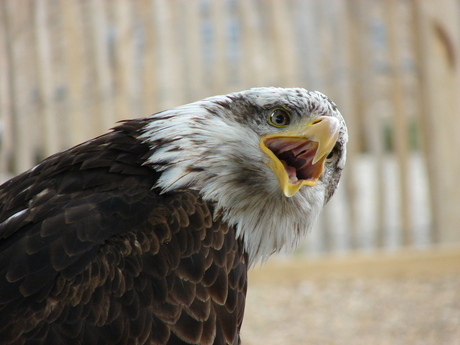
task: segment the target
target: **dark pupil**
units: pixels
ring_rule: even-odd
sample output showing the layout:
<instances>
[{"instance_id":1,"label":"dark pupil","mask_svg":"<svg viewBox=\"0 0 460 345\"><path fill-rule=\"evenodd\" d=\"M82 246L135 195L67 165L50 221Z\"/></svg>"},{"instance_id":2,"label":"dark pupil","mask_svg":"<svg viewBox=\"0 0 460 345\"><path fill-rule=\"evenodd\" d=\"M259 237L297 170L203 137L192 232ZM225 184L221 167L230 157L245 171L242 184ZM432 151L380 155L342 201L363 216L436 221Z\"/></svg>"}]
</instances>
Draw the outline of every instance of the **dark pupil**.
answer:
<instances>
[{"instance_id":1,"label":"dark pupil","mask_svg":"<svg viewBox=\"0 0 460 345\"><path fill-rule=\"evenodd\" d=\"M279 124L283 124L285 121L285 119L283 115L278 115L276 118L276 123Z\"/></svg>"},{"instance_id":2,"label":"dark pupil","mask_svg":"<svg viewBox=\"0 0 460 345\"><path fill-rule=\"evenodd\" d=\"M328 154L327 159L329 159L333 158L334 154L335 154L334 151L332 151Z\"/></svg>"},{"instance_id":3,"label":"dark pupil","mask_svg":"<svg viewBox=\"0 0 460 345\"><path fill-rule=\"evenodd\" d=\"M286 124L286 119L285 115L278 111L274 113L274 123L279 124L277 125L282 125Z\"/></svg>"}]
</instances>

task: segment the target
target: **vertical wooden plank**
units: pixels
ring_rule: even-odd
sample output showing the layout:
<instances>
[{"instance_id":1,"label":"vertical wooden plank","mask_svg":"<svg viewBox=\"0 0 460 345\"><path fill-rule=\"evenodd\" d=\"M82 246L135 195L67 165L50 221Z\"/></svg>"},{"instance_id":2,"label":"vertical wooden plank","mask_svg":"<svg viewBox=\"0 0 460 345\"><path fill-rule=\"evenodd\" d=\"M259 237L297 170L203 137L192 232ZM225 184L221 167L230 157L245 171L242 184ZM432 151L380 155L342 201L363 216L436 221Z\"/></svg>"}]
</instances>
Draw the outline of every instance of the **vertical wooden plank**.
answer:
<instances>
[{"instance_id":1,"label":"vertical wooden plank","mask_svg":"<svg viewBox=\"0 0 460 345\"><path fill-rule=\"evenodd\" d=\"M89 13L93 35L90 40L93 46L94 55L93 57L95 65L96 77L96 87L98 108L97 116L100 120L99 131L105 131L113 126L116 120L116 114L114 104L114 100L113 79L110 66L110 56L108 40L109 40L109 29L108 25L106 3L102 0L89 0Z\"/></svg>"},{"instance_id":2,"label":"vertical wooden plank","mask_svg":"<svg viewBox=\"0 0 460 345\"><path fill-rule=\"evenodd\" d=\"M295 44L295 51L287 54L297 54L295 71L287 72L296 74L294 83L299 84L294 86L301 86L311 90L316 90L324 92L324 66L321 61L322 45L320 44L321 28L319 24L321 13L320 8L324 3L313 0L299 0L292 3L293 7L292 14L292 22L296 25L289 29L293 36L290 44ZM331 250L333 246L332 231L334 225L330 218L334 208L333 204L329 204L321 214L313 232L306 241L308 251L311 253L327 251ZM284 21L291 22L285 19L291 16L281 16L278 21ZM283 48L277 44L274 50L287 49L287 47ZM272 16L276 16L276 10L273 10ZM283 40L283 35L280 35L279 40Z\"/></svg>"},{"instance_id":3,"label":"vertical wooden plank","mask_svg":"<svg viewBox=\"0 0 460 345\"><path fill-rule=\"evenodd\" d=\"M406 2L407 9L409 42L408 51L413 68L409 85L412 96L410 100L413 113L412 121L415 121L416 142L418 146L414 152L417 157L415 161L420 163L418 169L412 168L411 184L420 181L417 185L419 187L413 187L411 198L413 201L411 214L414 233L414 246L425 246L435 244L435 240L433 222L433 206L434 200L431 196L430 188L433 187L429 177L427 158L427 148L429 144L424 138L422 119L424 118L423 113L428 111L427 102L422 95L421 91L422 87L420 68L420 43L417 25L418 21L416 8L413 1ZM414 154L412 154L412 159L414 162Z\"/></svg>"},{"instance_id":4,"label":"vertical wooden plank","mask_svg":"<svg viewBox=\"0 0 460 345\"><path fill-rule=\"evenodd\" d=\"M335 3L332 3L328 0L314 3L315 16L317 21L316 32L319 42L316 49L319 63L314 66L321 79L320 83L322 87L319 91L321 91L329 97L334 100L334 88L331 79L335 65L333 61L333 52L332 33L333 27L332 18L334 11ZM322 219L322 231L323 245L326 252L333 252L337 247L338 233L335 211L337 211L337 192L334 199L327 205L320 216Z\"/></svg>"},{"instance_id":5,"label":"vertical wooden plank","mask_svg":"<svg viewBox=\"0 0 460 345\"><path fill-rule=\"evenodd\" d=\"M142 65L143 70L142 75L142 90L143 94L144 114L146 116L160 110L160 108L156 101L157 90L158 86L156 82L156 67L157 65L156 52L159 48L155 39L155 25L152 19L153 17L153 6L152 1L145 0L140 3L141 7L141 14L144 30L144 47Z\"/></svg>"},{"instance_id":6,"label":"vertical wooden plank","mask_svg":"<svg viewBox=\"0 0 460 345\"><path fill-rule=\"evenodd\" d=\"M57 124L58 120L54 99L54 90L55 86L54 77L52 57L52 46L50 40L48 21L48 10L50 5L47 0L34 0L33 5L35 33L37 45L38 70L39 74L39 88L42 101L42 115L40 124L42 128L43 137L44 155L48 156L59 151L59 133Z\"/></svg>"},{"instance_id":7,"label":"vertical wooden plank","mask_svg":"<svg viewBox=\"0 0 460 345\"><path fill-rule=\"evenodd\" d=\"M33 50L33 42L30 30L30 24L32 20L31 5L30 1L4 1L2 4L5 15L5 25L7 29L8 63L11 69L11 91L10 95L12 100L12 123L14 148L13 163L13 173L16 174L25 170L33 166L34 162L34 155L32 130L35 126L32 115L33 111L32 103L33 81L32 72L33 60L35 56Z\"/></svg>"},{"instance_id":8,"label":"vertical wooden plank","mask_svg":"<svg viewBox=\"0 0 460 345\"><path fill-rule=\"evenodd\" d=\"M362 172L358 171L358 157L362 147L360 139L362 131L362 120L364 112L364 92L361 81L363 72L364 56L362 46L363 42L362 38L363 34L359 12L358 4L353 0L349 0L344 3L346 19L348 28L347 43L347 54L349 61L348 75L350 92L348 111L346 119L349 132L349 142L347 146L347 165L344 173L345 185L347 193L350 198L350 220L351 224L350 243L352 249L357 249L363 246L363 241L361 240L363 226L361 222L363 210L358 198L359 188L362 184L360 180Z\"/></svg>"},{"instance_id":9,"label":"vertical wooden plank","mask_svg":"<svg viewBox=\"0 0 460 345\"><path fill-rule=\"evenodd\" d=\"M350 97L350 110L349 114L353 114L352 120L347 120L347 124L349 131L349 141L347 148L347 164L343 177L346 181L347 195L355 195L355 202L350 204L351 208L350 218L352 226L351 239L351 248L358 249L365 247L363 239L365 229L369 230L363 223L363 205L361 201L362 191L362 177L363 172L359 170L358 159L362 159L363 147L363 120L365 108L364 95L364 90L362 86L362 81L364 73L365 56L363 47L364 43L363 39L364 35L362 25L360 6L355 0L348 0L345 2L346 10L346 19L348 23L348 54L350 62L349 66L350 86L352 97ZM370 206L367 214L375 213Z\"/></svg>"},{"instance_id":10,"label":"vertical wooden plank","mask_svg":"<svg viewBox=\"0 0 460 345\"><path fill-rule=\"evenodd\" d=\"M364 105L363 119L364 139L366 140L371 160L374 167L373 171L376 177L376 182L375 189L376 199L375 236L375 242L370 244L379 247L384 247L386 244L386 238L388 226L388 221L389 207L387 203L387 177L385 174L385 159L384 155L385 151L384 126L385 122L382 113L376 108L376 103L380 96L376 81L377 74L373 65L376 55L370 33L371 25L372 21L378 18L378 14L374 13L374 17L367 15L371 12L379 12L377 11L372 11L373 7L385 5L382 3L364 1L361 1L362 29L363 50L360 52L363 56L364 65L361 70L361 80L358 81L363 89L361 102L362 101ZM362 229L368 232L369 229ZM372 235L368 233L367 236Z\"/></svg>"},{"instance_id":11,"label":"vertical wooden plank","mask_svg":"<svg viewBox=\"0 0 460 345\"><path fill-rule=\"evenodd\" d=\"M89 139L101 134L100 127L101 127L100 118L98 110L98 89L96 77L97 75L97 68L94 56L95 56L94 47L94 32L91 27L90 14L91 10L89 0L79 1L80 5L80 15L81 21L80 25L83 42L82 46L81 57L83 62L82 69L83 94L82 101L78 106L80 115L84 119L85 133L85 137L83 140Z\"/></svg>"},{"instance_id":12,"label":"vertical wooden plank","mask_svg":"<svg viewBox=\"0 0 460 345\"><path fill-rule=\"evenodd\" d=\"M362 203L354 205L355 209L353 217L355 226L357 226L356 235L357 240L356 247L367 247L371 245L384 246L385 224L384 215L386 214L384 192L386 187L383 166L383 140L382 121L375 109L375 101L377 97L374 80L374 71L372 66L373 52L371 41L369 23L371 19L369 15L375 3L362 0L348 0L347 4L348 16L350 23L350 57L353 74L351 80L351 87L353 96L354 122L354 136L351 136L350 145L351 150L357 152L365 149L369 150L369 155L360 155L362 159L371 159L373 166L372 172L377 181L372 189L376 198L374 206ZM355 169L351 178L355 179L354 185L362 185L361 179L365 177ZM373 220L372 224L363 222L368 218ZM367 212L371 217L363 217L362 212ZM349 190L349 193L355 193L357 190Z\"/></svg>"},{"instance_id":13,"label":"vertical wooden plank","mask_svg":"<svg viewBox=\"0 0 460 345\"><path fill-rule=\"evenodd\" d=\"M114 13L116 33L115 50L116 61L115 66L116 90L116 102L117 120L121 120L130 117L139 117L141 114L140 94L139 77L135 68L135 27L133 22L134 2L122 0L111 1L111 5L114 6Z\"/></svg>"},{"instance_id":14,"label":"vertical wooden plank","mask_svg":"<svg viewBox=\"0 0 460 345\"><path fill-rule=\"evenodd\" d=\"M184 81L187 85L186 96L185 102L195 101L206 96L206 88L205 84L203 62L204 64L203 53L203 47L200 29L201 18L199 5L201 4L196 0L182 0L176 4L181 9L181 13L180 17L184 18L182 22L183 24L182 30L184 35L184 40L181 46L186 51L182 54L186 57L184 62L185 70Z\"/></svg>"},{"instance_id":15,"label":"vertical wooden plank","mask_svg":"<svg viewBox=\"0 0 460 345\"><path fill-rule=\"evenodd\" d=\"M401 228L401 239L402 245L406 246L410 244L411 240L412 226L410 212L410 193L409 189L410 183L409 178L410 161L408 145L409 144L408 133L408 114L407 105L404 98L405 92L403 84L403 71L401 67L401 43L399 39L400 35L400 18L401 13L397 8L397 4L396 0L390 0L386 2L385 11L386 22L388 29L389 64L390 68L391 88L391 98L393 106L393 116L394 146L398 166L399 188L401 202L400 206Z\"/></svg>"},{"instance_id":16,"label":"vertical wooden plank","mask_svg":"<svg viewBox=\"0 0 460 345\"><path fill-rule=\"evenodd\" d=\"M322 4L315 0L296 0L296 10L293 17L297 24L300 38L298 41L298 45L297 52L300 54L302 63L298 72L300 76L302 84L309 90L316 90L320 91L324 89L324 81L322 77L322 68L317 67L322 65L320 50L317 48L321 45L319 29L318 6Z\"/></svg>"},{"instance_id":17,"label":"vertical wooden plank","mask_svg":"<svg viewBox=\"0 0 460 345\"><path fill-rule=\"evenodd\" d=\"M271 56L269 47L270 43L266 41L263 35L262 22L262 11L258 9L254 0L238 1L238 11L241 18L241 33L240 37L242 41L242 54L240 58L241 80L240 87L245 88L253 86L257 86L276 85L275 78L275 68L272 64L274 61L270 59Z\"/></svg>"},{"instance_id":18,"label":"vertical wooden plank","mask_svg":"<svg viewBox=\"0 0 460 345\"><path fill-rule=\"evenodd\" d=\"M85 81L84 41L83 28L82 29L83 21L81 10L81 3L78 1L72 1L60 0L60 7L62 12L63 24L63 41L65 45L65 59L67 67L66 85L67 93L66 116L68 124L67 130L65 131L63 140L66 142L66 146L74 145L90 138L90 131L92 127L92 119L88 119L86 113L82 110L85 103L85 95L84 91Z\"/></svg>"},{"instance_id":19,"label":"vertical wooden plank","mask_svg":"<svg viewBox=\"0 0 460 345\"><path fill-rule=\"evenodd\" d=\"M359 172L357 165L357 160L359 153L359 141L355 138L358 138L360 134L358 130L357 115L361 102L358 98L359 94L354 94L353 90L356 82L353 78L359 71L358 59L355 55L360 42L357 42L357 32L352 28L354 24L346 1L333 2L337 6L334 16L334 37L335 35L334 45L336 49L333 54L334 56L334 64L337 69L334 79L333 87L334 97L333 99L337 104L346 121L349 135L349 141L347 145L347 158L346 167L342 179L342 186L343 192L342 203L346 210L347 224L341 225L346 227L347 238L346 249L356 249L358 244L357 238L358 220L360 216L360 210L357 197L359 184L358 180Z\"/></svg>"},{"instance_id":20,"label":"vertical wooden plank","mask_svg":"<svg viewBox=\"0 0 460 345\"><path fill-rule=\"evenodd\" d=\"M53 90L52 106L56 116L56 121L55 125L57 131L56 135L58 143L58 150L66 149L73 144L72 139L70 135L71 125L69 117L69 93L70 93L68 81L69 77L69 66L67 56L67 37L65 27L65 21L61 4L61 0L48 0L46 9L47 15L48 34L51 50L49 53L51 61Z\"/></svg>"},{"instance_id":21,"label":"vertical wooden plank","mask_svg":"<svg viewBox=\"0 0 460 345\"><path fill-rule=\"evenodd\" d=\"M353 213L358 211L356 203L357 187L355 183L356 179L350 176L356 176L355 158L357 154L357 133L355 127L355 104L357 100L352 91L351 75L357 71L351 70L351 50L357 48L352 46L350 38L350 23L345 2L341 1L328 0L321 3L320 8L321 14L320 18L323 23L321 27L322 32L321 36L328 42L321 50L322 56L328 56L328 59L323 58L323 76L325 87L324 91L337 105L346 120L350 138L347 148L347 162L342 181L334 197L327 206L322 214L324 227L326 245L331 251L342 250L349 250L355 246L356 238L356 218Z\"/></svg>"},{"instance_id":22,"label":"vertical wooden plank","mask_svg":"<svg viewBox=\"0 0 460 345\"><path fill-rule=\"evenodd\" d=\"M10 65L11 59L11 52L8 43L9 38L7 28L7 10L5 1L0 1L0 71L3 71L0 74L0 183L7 179L9 176L10 163L13 153L12 120L13 107L12 96L12 77L11 73L12 69Z\"/></svg>"},{"instance_id":23,"label":"vertical wooden plank","mask_svg":"<svg viewBox=\"0 0 460 345\"><path fill-rule=\"evenodd\" d=\"M295 87L300 85L298 53L297 49L297 44L293 21L286 19L291 17L288 7L289 1L270 0L268 4L270 8L268 20L271 31L271 41L273 42L275 49L271 52L274 54L276 63L276 69L278 72L277 81L279 86L286 87Z\"/></svg>"},{"instance_id":24,"label":"vertical wooden plank","mask_svg":"<svg viewBox=\"0 0 460 345\"><path fill-rule=\"evenodd\" d=\"M211 73L210 80L210 85L211 93L216 94L221 94L229 92L228 84L230 81L229 75L230 71L227 53L229 30L228 15L229 17L228 1L211 1L211 17L213 36L213 59L212 66L210 66Z\"/></svg>"},{"instance_id":25,"label":"vertical wooden plank","mask_svg":"<svg viewBox=\"0 0 460 345\"><path fill-rule=\"evenodd\" d=\"M337 38L336 34L341 36L345 34L344 31L334 33L334 27L339 20L337 18L336 9L338 2L333 0L326 0L315 3L316 22L318 34L317 48L319 61L316 67L318 69L321 76L321 84L322 86L320 91L333 98L335 93L334 80L336 76L337 63L336 59L341 60L343 56L338 56L337 45L335 41Z\"/></svg>"},{"instance_id":26,"label":"vertical wooden plank","mask_svg":"<svg viewBox=\"0 0 460 345\"><path fill-rule=\"evenodd\" d=\"M460 223L460 212L458 212L458 205L460 198L460 161L457 157L460 149L460 137L457 132L460 127L460 17L459 1L455 0L432 1L424 0L412 0L416 49L416 53L419 70L421 103L420 114L420 121L423 137L423 144L426 157L430 185L431 205L433 212L433 241L446 244L460 242L460 233L457 228Z\"/></svg>"},{"instance_id":27,"label":"vertical wooden plank","mask_svg":"<svg viewBox=\"0 0 460 345\"><path fill-rule=\"evenodd\" d=\"M156 26L155 30L156 34L158 66L158 78L157 82L160 87L158 90L158 102L162 110L183 104L184 98L184 87L182 80L184 74L183 69L183 60L186 56L180 56L178 33L174 8L177 6L177 0L152 0L154 6L153 19Z\"/></svg>"}]
</instances>

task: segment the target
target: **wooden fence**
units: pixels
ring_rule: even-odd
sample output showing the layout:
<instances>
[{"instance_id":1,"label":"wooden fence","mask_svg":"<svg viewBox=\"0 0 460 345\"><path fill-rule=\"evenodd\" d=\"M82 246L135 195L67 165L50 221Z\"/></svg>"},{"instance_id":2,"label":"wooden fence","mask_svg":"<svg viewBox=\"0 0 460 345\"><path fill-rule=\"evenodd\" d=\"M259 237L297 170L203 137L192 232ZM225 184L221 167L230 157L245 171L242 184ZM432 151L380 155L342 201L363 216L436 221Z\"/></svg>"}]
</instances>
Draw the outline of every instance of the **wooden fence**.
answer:
<instances>
[{"instance_id":1,"label":"wooden fence","mask_svg":"<svg viewBox=\"0 0 460 345\"><path fill-rule=\"evenodd\" d=\"M344 251L361 248L423 246L439 243L460 243L460 177L460 137L457 133L460 126L460 2L456 0L288 0L31 0L0 0L0 172L3 179L33 166L41 158L104 132L120 119L145 116L157 111L208 96L260 86L297 86L326 93L337 103L348 123L350 135L347 169L340 190L325 211L318 226L304 246L309 251Z\"/></svg>"}]
</instances>

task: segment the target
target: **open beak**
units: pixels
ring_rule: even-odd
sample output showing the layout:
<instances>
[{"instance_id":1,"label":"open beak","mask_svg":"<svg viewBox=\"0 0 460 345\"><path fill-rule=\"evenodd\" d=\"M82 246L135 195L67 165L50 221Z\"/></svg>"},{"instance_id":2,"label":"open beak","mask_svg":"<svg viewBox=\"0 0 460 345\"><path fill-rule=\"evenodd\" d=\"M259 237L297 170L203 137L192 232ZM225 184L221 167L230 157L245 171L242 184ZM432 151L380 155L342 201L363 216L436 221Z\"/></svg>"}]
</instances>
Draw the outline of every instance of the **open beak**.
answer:
<instances>
[{"instance_id":1,"label":"open beak","mask_svg":"<svg viewBox=\"0 0 460 345\"><path fill-rule=\"evenodd\" d=\"M333 149L339 136L340 125L339 120L333 117L322 116L314 119L303 128L294 130L290 130L267 136L261 138L260 143L261 150L269 156L270 160L269 164L274 171L278 179L283 192L287 197L291 197L303 186L315 186L323 171L326 158Z\"/></svg>"}]
</instances>

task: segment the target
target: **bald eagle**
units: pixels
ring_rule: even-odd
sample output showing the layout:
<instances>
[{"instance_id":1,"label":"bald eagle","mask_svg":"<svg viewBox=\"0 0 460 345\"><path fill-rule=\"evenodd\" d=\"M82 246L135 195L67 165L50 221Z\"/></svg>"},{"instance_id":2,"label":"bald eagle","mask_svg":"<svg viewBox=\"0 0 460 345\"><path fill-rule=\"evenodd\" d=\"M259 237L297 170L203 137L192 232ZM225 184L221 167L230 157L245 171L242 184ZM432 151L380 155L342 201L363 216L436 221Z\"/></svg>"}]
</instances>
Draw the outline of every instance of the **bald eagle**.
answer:
<instances>
[{"instance_id":1,"label":"bald eagle","mask_svg":"<svg viewBox=\"0 0 460 345\"><path fill-rule=\"evenodd\" d=\"M5 344L240 344L240 330L244 312L248 268L255 263L263 261L275 252L292 251L311 228L322 208L335 192L344 165L347 133L344 121L335 104L322 94L301 89L256 88L245 91L212 97L158 113L146 118L124 121L108 133L47 158L33 168L6 182L0 188L0 340Z\"/></svg>"}]
</instances>

